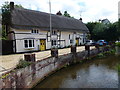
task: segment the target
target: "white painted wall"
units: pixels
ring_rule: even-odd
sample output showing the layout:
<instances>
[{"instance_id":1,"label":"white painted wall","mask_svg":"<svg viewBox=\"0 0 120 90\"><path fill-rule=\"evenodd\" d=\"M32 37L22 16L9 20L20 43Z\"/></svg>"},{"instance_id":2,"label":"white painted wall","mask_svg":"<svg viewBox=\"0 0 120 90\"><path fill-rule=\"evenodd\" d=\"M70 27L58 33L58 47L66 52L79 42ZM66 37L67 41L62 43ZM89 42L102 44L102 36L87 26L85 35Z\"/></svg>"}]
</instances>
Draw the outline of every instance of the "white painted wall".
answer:
<instances>
[{"instance_id":1,"label":"white painted wall","mask_svg":"<svg viewBox=\"0 0 120 90\"><path fill-rule=\"evenodd\" d=\"M62 41L61 44L62 48L63 47L71 45L70 44L69 35L71 35L72 37L73 32L63 31L61 31L61 40L66 40L64 41L66 42Z\"/></svg>"},{"instance_id":2,"label":"white painted wall","mask_svg":"<svg viewBox=\"0 0 120 90\"><path fill-rule=\"evenodd\" d=\"M40 31L38 32L40 33L36 34L31 33L31 30L18 30L12 29L10 30L15 32L16 46L16 52L21 52L34 51L40 50L40 39L45 39L46 41L46 49L49 49L50 47L50 43L47 42L47 31L38 30ZM24 46L24 40L27 39L34 39L34 48L29 48L31 49L28 48L27 50Z\"/></svg>"},{"instance_id":3,"label":"white painted wall","mask_svg":"<svg viewBox=\"0 0 120 90\"><path fill-rule=\"evenodd\" d=\"M51 48L51 44L50 39L49 37L49 43L47 39L48 39L47 36L47 31L39 30L39 33L37 34L33 34L32 35L31 30L18 30L12 29L10 30L15 32L16 46L16 52L23 52L32 51L36 51L40 50L40 39L45 39L46 41L46 49L50 49ZM70 43L70 39L72 39L73 40L74 38L74 46L76 43L76 38L82 38L80 39L79 40L79 46L81 42L82 45L83 43L83 33L79 32L78 32L73 35L74 32L70 31L61 31L61 35L60 40L64 40L60 42L60 46L65 47L66 46L73 45L71 44ZM24 40L27 39L34 39L34 48L30 48L26 49L24 46ZM56 37L54 34L53 38L55 39ZM70 38L69 40L69 36L70 34Z\"/></svg>"}]
</instances>

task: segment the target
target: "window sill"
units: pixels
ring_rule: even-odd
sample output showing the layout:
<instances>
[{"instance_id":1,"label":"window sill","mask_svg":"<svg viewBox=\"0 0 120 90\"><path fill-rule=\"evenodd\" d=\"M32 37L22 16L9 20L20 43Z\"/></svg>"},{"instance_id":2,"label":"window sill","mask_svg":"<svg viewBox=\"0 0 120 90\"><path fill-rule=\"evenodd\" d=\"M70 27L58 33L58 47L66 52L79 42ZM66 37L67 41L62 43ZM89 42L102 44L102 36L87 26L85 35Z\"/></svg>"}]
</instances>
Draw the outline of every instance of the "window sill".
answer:
<instances>
[{"instance_id":1,"label":"window sill","mask_svg":"<svg viewBox=\"0 0 120 90\"><path fill-rule=\"evenodd\" d=\"M33 47L29 48L23 48L26 50L31 50L35 48Z\"/></svg>"}]
</instances>

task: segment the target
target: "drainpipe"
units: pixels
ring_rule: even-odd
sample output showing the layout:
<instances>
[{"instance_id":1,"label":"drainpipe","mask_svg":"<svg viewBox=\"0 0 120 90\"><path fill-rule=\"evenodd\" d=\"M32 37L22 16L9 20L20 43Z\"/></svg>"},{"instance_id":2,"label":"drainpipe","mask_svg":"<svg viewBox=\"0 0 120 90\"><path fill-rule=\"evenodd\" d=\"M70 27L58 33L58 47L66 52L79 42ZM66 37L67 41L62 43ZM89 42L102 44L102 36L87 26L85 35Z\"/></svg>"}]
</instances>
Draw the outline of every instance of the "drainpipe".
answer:
<instances>
[{"instance_id":1,"label":"drainpipe","mask_svg":"<svg viewBox=\"0 0 120 90\"><path fill-rule=\"evenodd\" d=\"M73 41L72 45L75 46L75 33L74 31L73 35L72 39L73 37Z\"/></svg>"}]
</instances>

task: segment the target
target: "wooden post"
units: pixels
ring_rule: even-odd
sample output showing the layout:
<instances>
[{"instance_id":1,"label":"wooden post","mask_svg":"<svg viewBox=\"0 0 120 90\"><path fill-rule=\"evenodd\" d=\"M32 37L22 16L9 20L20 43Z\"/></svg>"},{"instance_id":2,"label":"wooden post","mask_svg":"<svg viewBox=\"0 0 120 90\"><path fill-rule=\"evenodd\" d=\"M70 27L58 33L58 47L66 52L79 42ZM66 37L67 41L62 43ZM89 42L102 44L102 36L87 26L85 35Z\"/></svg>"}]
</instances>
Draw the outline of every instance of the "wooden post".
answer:
<instances>
[{"instance_id":1,"label":"wooden post","mask_svg":"<svg viewBox=\"0 0 120 90\"><path fill-rule=\"evenodd\" d=\"M71 49L71 53L75 53L74 54L76 53L76 46L73 46L72 44Z\"/></svg>"},{"instance_id":2,"label":"wooden post","mask_svg":"<svg viewBox=\"0 0 120 90\"><path fill-rule=\"evenodd\" d=\"M35 61L36 57L35 59L35 54L27 53L28 54L24 54L24 58L26 61L35 62L36 60Z\"/></svg>"},{"instance_id":3,"label":"wooden post","mask_svg":"<svg viewBox=\"0 0 120 90\"><path fill-rule=\"evenodd\" d=\"M58 49L54 48L54 50L52 47L51 51L51 55L52 57L56 57L57 59L58 55Z\"/></svg>"},{"instance_id":4,"label":"wooden post","mask_svg":"<svg viewBox=\"0 0 120 90\"><path fill-rule=\"evenodd\" d=\"M88 58L90 55L90 45L85 45L85 50L89 51L88 52Z\"/></svg>"}]
</instances>

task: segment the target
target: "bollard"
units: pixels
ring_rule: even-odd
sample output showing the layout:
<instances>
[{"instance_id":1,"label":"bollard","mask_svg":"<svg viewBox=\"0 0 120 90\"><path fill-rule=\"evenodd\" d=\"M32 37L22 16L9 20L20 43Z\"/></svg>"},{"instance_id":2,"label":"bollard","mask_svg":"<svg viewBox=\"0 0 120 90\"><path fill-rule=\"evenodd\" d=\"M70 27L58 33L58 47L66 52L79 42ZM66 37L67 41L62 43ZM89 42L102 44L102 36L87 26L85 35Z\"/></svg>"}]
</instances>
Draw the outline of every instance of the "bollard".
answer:
<instances>
[{"instance_id":1,"label":"bollard","mask_svg":"<svg viewBox=\"0 0 120 90\"><path fill-rule=\"evenodd\" d=\"M89 50L88 51L90 50L90 45L85 45L85 50Z\"/></svg>"},{"instance_id":2,"label":"bollard","mask_svg":"<svg viewBox=\"0 0 120 90\"><path fill-rule=\"evenodd\" d=\"M36 61L35 58L35 54L27 53L28 54L24 54L24 58L26 61L35 62Z\"/></svg>"},{"instance_id":3,"label":"bollard","mask_svg":"<svg viewBox=\"0 0 120 90\"><path fill-rule=\"evenodd\" d=\"M71 63L72 62L75 63L77 59L76 60L77 56L76 51L76 47L77 46L73 45L71 47L72 59Z\"/></svg>"},{"instance_id":4,"label":"bollard","mask_svg":"<svg viewBox=\"0 0 120 90\"><path fill-rule=\"evenodd\" d=\"M88 58L90 55L90 45L85 45L85 50L89 51L88 52Z\"/></svg>"},{"instance_id":5,"label":"bollard","mask_svg":"<svg viewBox=\"0 0 120 90\"><path fill-rule=\"evenodd\" d=\"M57 59L58 55L58 49L54 48L52 48L51 51L51 55L52 57L56 57Z\"/></svg>"}]
</instances>

